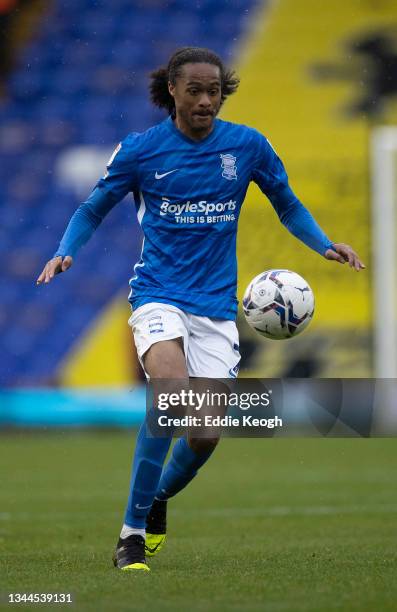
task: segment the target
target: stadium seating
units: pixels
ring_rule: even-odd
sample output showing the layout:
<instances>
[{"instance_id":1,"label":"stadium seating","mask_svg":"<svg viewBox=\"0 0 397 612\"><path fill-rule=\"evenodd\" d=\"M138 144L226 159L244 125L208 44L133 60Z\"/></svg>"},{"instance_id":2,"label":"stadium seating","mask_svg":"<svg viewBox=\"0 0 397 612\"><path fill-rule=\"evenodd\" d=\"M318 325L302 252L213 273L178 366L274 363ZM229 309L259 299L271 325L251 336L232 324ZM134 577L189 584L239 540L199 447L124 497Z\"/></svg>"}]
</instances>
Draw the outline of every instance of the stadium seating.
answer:
<instances>
[{"instance_id":1,"label":"stadium seating","mask_svg":"<svg viewBox=\"0 0 397 612\"><path fill-rule=\"evenodd\" d=\"M53 255L68 219L78 204L72 190L60 184L53 170L58 156L71 145L82 144L112 147L131 130L143 130L164 116L149 106L147 92L147 73L166 61L172 51L182 45L209 46L229 60L259 0L203 0L194 7L183 0L149 0L143 3L136 0L53 0L37 21L30 42L20 50L15 70L9 75L7 97L0 101L0 176L2 187L2 220L0 232L0 254L2 262L0 332L1 342L0 385L56 384L59 365L82 332L116 293L122 288L127 298L127 282L140 249L140 237L130 199L115 209L78 258L78 264L67 275L48 286L35 287L35 280L45 261Z\"/></svg>"}]
</instances>

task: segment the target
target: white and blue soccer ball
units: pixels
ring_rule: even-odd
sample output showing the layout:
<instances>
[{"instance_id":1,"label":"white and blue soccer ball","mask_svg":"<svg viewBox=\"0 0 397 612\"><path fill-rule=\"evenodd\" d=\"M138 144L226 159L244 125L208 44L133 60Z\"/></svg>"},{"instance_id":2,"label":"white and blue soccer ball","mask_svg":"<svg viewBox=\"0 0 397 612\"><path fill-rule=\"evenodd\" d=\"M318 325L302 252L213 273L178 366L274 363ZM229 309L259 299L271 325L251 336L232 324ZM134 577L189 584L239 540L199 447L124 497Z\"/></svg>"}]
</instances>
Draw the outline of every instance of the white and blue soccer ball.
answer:
<instances>
[{"instance_id":1,"label":"white and blue soccer ball","mask_svg":"<svg viewBox=\"0 0 397 612\"><path fill-rule=\"evenodd\" d=\"M287 270L268 270L256 276L249 284L243 297L243 309L248 324L261 335L274 340L286 339L300 334L308 325L314 315L314 295L308 283L297 273Z\"/></svg>"}]
</instances>

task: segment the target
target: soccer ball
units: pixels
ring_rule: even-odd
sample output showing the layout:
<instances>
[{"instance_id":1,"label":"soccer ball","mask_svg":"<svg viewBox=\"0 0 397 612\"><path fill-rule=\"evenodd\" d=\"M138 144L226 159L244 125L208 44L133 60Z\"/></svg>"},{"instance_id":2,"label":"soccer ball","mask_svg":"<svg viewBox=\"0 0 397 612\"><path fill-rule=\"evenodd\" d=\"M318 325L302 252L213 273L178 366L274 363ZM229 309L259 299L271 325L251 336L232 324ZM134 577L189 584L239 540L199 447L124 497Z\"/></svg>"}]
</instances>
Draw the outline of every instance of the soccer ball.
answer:
<instances>
[{"instance_id":1,"label":"soccer ball","mask_svg":"<svg viewBox=\"0 0 397 612\"><path fill-rule=\"evenodd\" d=\"M249 284L243 298L243 308L246 319L249 325L263 336L276 340L285 339L299 334L306 328L313 316L314 310L314 295L308 283L297 273L287 270L268 270L255 277Z\"/></svg>"}]
</instances>

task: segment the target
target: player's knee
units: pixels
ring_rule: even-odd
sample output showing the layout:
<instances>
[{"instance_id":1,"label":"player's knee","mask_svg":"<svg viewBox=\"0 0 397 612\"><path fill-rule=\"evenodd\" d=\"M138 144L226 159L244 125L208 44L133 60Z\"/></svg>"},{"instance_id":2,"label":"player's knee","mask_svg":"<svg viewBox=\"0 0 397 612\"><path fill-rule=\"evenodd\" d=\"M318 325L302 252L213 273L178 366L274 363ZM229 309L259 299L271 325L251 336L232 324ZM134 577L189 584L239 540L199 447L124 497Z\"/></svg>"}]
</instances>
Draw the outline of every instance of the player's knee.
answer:
<instances>
[{"instance_id":1,"label":"player's knee","mask_svg":"<svg viewBox=\"0 0 397 612\"><path fill-rule=\"evenodd\" d=\"M146 372L148 373L151 379L180 379L178 380L188 379L188 372L183 347L183 341L181 337L173 340L158 342L151 346L142 358Z\"/></svg>"},{"instance_id":2,"label":"player's knee","mask_svg":"<svg viewBox=\"0 0 397 612\"><path fill-rule=\"evenodd\" d=\"M214 437L212 438L190 438L188 442L189 446L195 453L200 454L207 454L212 452L216 447L219 441L220 437Z\"/></svg>"}]
</instances>

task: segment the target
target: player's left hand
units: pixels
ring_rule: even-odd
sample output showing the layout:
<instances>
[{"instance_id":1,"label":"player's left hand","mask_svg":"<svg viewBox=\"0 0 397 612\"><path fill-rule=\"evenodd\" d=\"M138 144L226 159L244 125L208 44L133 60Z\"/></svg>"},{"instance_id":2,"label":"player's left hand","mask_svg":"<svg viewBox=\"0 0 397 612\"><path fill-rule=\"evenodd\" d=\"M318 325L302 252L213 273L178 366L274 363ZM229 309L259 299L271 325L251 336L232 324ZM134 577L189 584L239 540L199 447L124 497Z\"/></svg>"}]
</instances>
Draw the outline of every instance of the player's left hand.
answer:
<instances>
[{"instance_id":1,"label":"player's left hand","mask_svg":"<svg viewBox=\"0 0 397 612\"><path fill-rule=\"evenodd\" d=\"M326 259L336 261L343 264L348 262L350 267L355 269L356 271L360 271L361 269L365 269L365 265L361 261L359 257L355 251L349 245L342 243L333 243L333 249L329 249L325 252L324 256Z\"/></svg>"}]
</instances>

